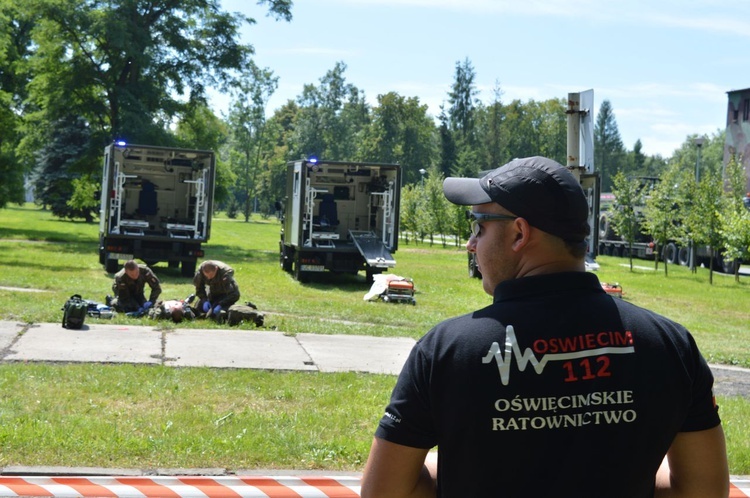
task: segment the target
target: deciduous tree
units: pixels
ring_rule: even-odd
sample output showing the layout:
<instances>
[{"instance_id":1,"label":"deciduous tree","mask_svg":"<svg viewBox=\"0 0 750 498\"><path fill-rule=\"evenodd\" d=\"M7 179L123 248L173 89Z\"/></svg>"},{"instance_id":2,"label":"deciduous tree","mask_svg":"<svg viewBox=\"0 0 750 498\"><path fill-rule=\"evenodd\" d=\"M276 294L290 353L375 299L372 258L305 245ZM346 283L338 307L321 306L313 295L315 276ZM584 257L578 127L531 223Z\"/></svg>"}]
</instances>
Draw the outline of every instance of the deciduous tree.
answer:
<instances>
[{"instance_id":1,"label":"deciduous tree","mask_svg":"<svg viewBox=\"0 0 750 498\"><path fill-rule=\"evenodd\" d=\"M28 170L16 153L16 149L22 137L21 130L23 113L26 106L28 73L23 65L31 47L31 31L35 21L26 11L22 3L12 0L0 0L0 178L0 209L10 203L20 203L24 201L24 175Z\"/></svg>"},{"instance_id":2,"label":"deciduous tree","mask_svg":"<svg viewBox=\"0 0 750 498\"><path fill-rule=\"evenodd\" d=\"M615 197L614 209L610 213L612 226L615 232L627 242L629 247L628 251L630 267L631 272L633 269L633 244L640 230L640 220L636 209L642 205L641 184L637 179L627 178L621 170L614 176L612 192ZM665 274L666 272L666 262L665 264Z\"/></svg>"},{"instance_id":3,"label":"deciduous tree","mask_svg":"<svg viewBox=\"0 0 750 498\"><path fill-rule=\"evenodd\" d=\"M427 112L429 107L420 103L417 97L407 98L393 92L378 96L378 105L373 107L370 124L363 131L360 137L359 149L356 156L357 160L401 164L404 183L418 182L421 177L419 170L427 170L435 161L437 154L435 125Z\"/></svg>"},{"instance_id":4,"label":"deciduous tree","mask_svg":"<svg viewBox=\"0 0 750 498\"><path fill-rule=\"evenodd\" d=\"M241 14L223 12L218 1L211 0L29 0L20 4L27 17L35 20L30 43L32 49L26 57L30 76L28 101L35 111L24 113L25 139L20 148L27 158L43 147L50 132L50 125L69 115L84 117L90 132L90 144L87 148L101 151L101 147L115 138L137 143L160 145L174 145L176 141L169 128L190 104L205 101L206 87L224 90L249 67L253 50L252 46L240 43L240 27L255 20ZM291 0L260 0L276 18L291 19Z\"/></svg>"},{"instance_id":5,"label":"deciduous tree","mask_svg":"<svg viewBox=\"0 0 750 498\"><path fill-rule=\"evenodd\" d=\"M245 222L249 221L253 199L259 194L256 183L261 174L261 160L265 151L270 151L270 146L266 147L268 141L265 135L266 125L266 107L269 99L278 87L278 79L271 70L258 68L255 64L251 64L249 72L234 84L233 100L228 119L232 137L230 158L235 174L239 181L234 190L239 193L244 210Z\"/></svg>"},{"instance_id":6,"label":"deciduous tree","mask_svg":"<svg viewBox=\"0 0 750 498\"><path fill-rule=\"evenodd\" d=\"M665 172L661 179L647 195L644 191L645 203L641 224L646 233L650 234L656 245L654 249L656 255L654 259L655 269L658 268L659 256L664 250L667 243L671 241L684 239L684 219L685 212L683 208L687 202L682 187L686 181L682 171L673 165L670 169ZM665 275L669 273L665 261Z\"/></svg>"},{"instance_id":7,"label":"deciduous tree","mask_svg":"<svg viewBox=\"0 0 750 498\"><path fill-rule=\"evenodd\" d=\"M725 203L720 218L724 247L723 261L732 262L734 270L735 281L739 283L739 272L740 266L738 262L744 260L750 260L750 210L744 204L747 177L742 164L733 157L728 163L726 169L727 191L725 195Z\"/></svg>"}]
</instances>

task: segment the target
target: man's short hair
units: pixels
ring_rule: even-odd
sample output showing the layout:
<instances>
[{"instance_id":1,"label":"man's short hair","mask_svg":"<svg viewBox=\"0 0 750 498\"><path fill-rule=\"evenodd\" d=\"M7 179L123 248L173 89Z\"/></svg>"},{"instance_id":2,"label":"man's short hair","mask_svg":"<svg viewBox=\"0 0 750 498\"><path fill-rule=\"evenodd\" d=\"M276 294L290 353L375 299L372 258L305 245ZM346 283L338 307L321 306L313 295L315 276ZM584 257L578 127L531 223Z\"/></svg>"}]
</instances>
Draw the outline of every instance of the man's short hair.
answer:
<instances>
[{"instance_id":1,"label":"man's short hair","mask_svg":"<svg viewBox=\"0 0 750 498\"><path fill-rule=\"evenodd\" d=\"M551 159L537 156L528 158L516 159L490 172L481 178L446 178L443 186L444 194L450 202L460 205L476 205L494 202L518 216L523 218L532 226L562 239L568 243L582 243L590 233L588 203L580 183L568 169Z\"/></svg>"},{"instance_id":2,"label":"man's short hair","mask_svg":"<svg viewBox=\"0 0 750 498\"><path fill-rule=\"evenodd\" d=\"M138 263L134 260L133 259L126 261L124 264L124 268L131 271L139 268L139 267Z\"/></svg>"},{"instance_id":3,"label":"man's short hair","mask_svg":"<svg viewBox=\"0 0 750 498\"><path fill-rule=\"evenodd\" d=\"M218 265L213 262L209 261L207 261L203 263L201 267L201 271L206 270L212 271L218 269Z\"/></svg>"}]
</instances>

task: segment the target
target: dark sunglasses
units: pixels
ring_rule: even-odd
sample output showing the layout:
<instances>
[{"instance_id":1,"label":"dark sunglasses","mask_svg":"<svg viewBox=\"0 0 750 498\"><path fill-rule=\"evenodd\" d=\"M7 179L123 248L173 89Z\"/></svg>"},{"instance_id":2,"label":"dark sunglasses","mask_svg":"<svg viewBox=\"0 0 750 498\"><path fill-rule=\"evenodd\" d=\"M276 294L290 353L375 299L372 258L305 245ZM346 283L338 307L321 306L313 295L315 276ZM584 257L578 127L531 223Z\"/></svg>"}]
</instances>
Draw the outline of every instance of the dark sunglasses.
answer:
<instances>
[{"instance_id":1,"label":"dark sunglasses","mask_svg":"<svg viewBox=\"0 0 750 498\"><path fill-rule=\"evenodd\" d=\"M480 232L482 222L490 221L513 220L517 219L518 216L505 215L499 214L490 214L467 211L467 217L470 221L471 227L471 232L474 237L478 236Z\"/></svg>"}]
</instances>

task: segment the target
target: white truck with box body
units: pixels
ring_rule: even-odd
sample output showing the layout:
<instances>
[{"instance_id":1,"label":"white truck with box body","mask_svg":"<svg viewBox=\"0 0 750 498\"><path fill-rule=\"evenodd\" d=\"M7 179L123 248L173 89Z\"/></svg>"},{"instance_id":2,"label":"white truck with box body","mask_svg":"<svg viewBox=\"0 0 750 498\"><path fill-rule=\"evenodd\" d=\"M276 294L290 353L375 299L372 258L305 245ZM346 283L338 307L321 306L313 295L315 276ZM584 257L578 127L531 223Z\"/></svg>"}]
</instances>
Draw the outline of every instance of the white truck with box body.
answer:
<instances>
[{"instance_id":1,"label":"white truck with box body","mask_svg":"<svg viewBox=\"0 0 750 498\"><path fill-rule=\"evenodd\" d=\"M202 244L209 241L215 179L215 154L211 151L142 145L135 145L117 142L105 147L104 154L100 214L99 260L107 271L114 274L120 267L120 261L139 259L149 265L166 261L171 268L181 266L182 276L193 276L198 258L203 258Z\"/></svg>"},{"instance_id":2,"label":"white truck with box body","mask_svg":"<svg viewBox=\"0 0 750 498\"><path fill-rule=\"evenodd\" d=\"M280 265L283 270L292 273L295 279L304 282L314 274L326 271L353 274L364 271L368 282L373 281L373 276L394 267L396 262L393 256L398 244L400 191L401 187L401 167L395 164L306 160L300 160L287 163L287 182L280 243Z\"/></svg>"}]
</instances>

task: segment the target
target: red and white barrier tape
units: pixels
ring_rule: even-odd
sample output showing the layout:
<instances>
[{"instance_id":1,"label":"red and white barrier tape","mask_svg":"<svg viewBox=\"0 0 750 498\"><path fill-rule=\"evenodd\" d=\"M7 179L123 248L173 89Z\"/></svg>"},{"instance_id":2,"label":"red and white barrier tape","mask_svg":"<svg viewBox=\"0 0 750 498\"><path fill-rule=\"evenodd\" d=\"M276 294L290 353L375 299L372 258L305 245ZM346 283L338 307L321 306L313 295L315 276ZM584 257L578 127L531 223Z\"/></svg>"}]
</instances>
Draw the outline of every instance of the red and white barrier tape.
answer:
<instances>
[{"instance_id":1,"label":"red and white barrier tape","mask_svg":"<svg viewBox=\"0 0 750 498\"><path fill-rule=\"evenodd\" d=\"M356 477L283 477L279 476L213 477L184 476L152 477L42 477L0 476L0 497L54 497L171 498L235 498L239 497L254 498L358 498L360 494L360 479ZM750 498L750 480L737 479L732 481L729 498Z\"/></svg>"},{"instance_id":2,"label":"red and white barrier tape","mask_svg":"<svg viewBox=\"0 0 750 498\"><path fill-rule=\"evenodd\" d=\"M731 483L730 488L729 498L739 498L750 497L750 479L741 479L732 479Z\"/></svg>"},{"instance_id":3,"label":"red and white barrier tape","mask_svg":"<svg viewBox=\"0 0 750 498\"><path fill-rule=\"evenodd\" d=\"M17 496L54 497L105 497L128 498L161 497L230 498L244 497L251 498L298 498L302 497L331 498L358 498L360 494L360 479L356 477L263 477L259 476L237 477L199 477L193 476L167 477L23 477L0 476L0 496L9 497Z\"/></svg>"}]
</instances>

